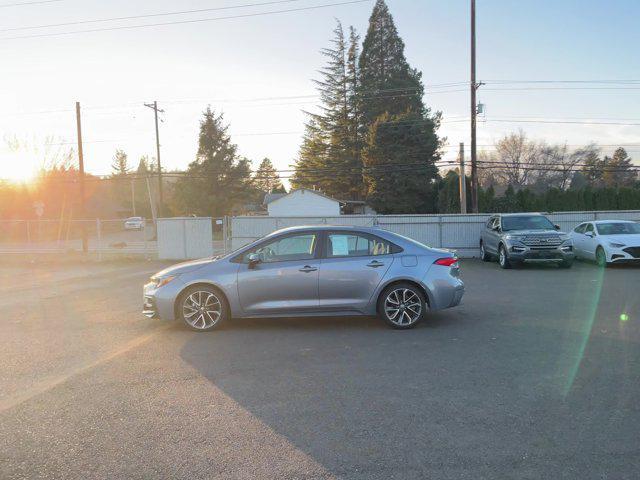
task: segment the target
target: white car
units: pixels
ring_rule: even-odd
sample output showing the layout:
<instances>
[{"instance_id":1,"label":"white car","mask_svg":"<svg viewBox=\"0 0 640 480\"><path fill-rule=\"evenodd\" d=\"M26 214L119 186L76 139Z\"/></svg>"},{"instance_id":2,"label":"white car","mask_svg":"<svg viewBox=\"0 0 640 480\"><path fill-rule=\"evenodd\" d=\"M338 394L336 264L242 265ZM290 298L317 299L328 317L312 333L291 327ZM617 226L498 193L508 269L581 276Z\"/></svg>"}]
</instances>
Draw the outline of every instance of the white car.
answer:
<instances>
[{"instance_id":1,"label":"white car","mask_svg":"<svg viewBox=\"0 0 640 480\"><path fill-rule=\"evenodd\" d=\"M576 257L589 260L594 260L601 266L617 263L640 262L640 224L632 221L612 220L600 220L579 224L571 233Z\"/></svg>"},{"instance_id":2,"label":"white car","mask_svg":"<svg viewBox=\"0 0 640 480\"><path fill-rule=\"evenodd\" d=\"M126 218L124 225L125 230L142 230L144 227L144 219L141 217L131 217L127 219Z\"/></svg>"}]
</instances>

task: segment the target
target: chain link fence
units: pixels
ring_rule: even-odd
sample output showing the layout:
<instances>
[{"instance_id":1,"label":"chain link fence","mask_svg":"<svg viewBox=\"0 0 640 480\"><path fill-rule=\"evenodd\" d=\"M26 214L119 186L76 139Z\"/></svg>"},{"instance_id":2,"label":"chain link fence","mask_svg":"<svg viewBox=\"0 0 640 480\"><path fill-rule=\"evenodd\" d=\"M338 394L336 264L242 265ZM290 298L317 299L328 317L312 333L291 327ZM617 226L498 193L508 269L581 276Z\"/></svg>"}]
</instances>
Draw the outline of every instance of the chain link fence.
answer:
<instances>
[{"instance_id":1,"label":"chain link fence","mask_svg":"<svg viewBox=\"0 0 640 480\"><path fill-rule=\"evenodd\" d=\"M157 251L156 224L150 220L142 219L138 225L125 226L125 219L115 219L109 220L98 219L94 220L0 220L0 254L74 253L84 252L82 245L86 244L87 252L100 255L136 255L155 258Z\"/></svg>"}]
</instances>

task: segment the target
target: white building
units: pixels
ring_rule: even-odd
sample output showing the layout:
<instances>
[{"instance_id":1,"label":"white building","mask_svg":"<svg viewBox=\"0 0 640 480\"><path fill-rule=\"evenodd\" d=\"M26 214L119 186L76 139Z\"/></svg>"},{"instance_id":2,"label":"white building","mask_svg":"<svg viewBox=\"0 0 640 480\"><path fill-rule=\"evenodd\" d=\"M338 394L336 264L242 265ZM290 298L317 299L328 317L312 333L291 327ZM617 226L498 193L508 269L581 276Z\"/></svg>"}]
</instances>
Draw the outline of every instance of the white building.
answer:
<instances>
[{"instance_id":1,"label":"white building","mask_svg":"<svg viewBox=\"0 0 640 480\"><path fill-rule=\"evenodd\" d=\"M288 194L277 195L271 194L265 197L265 201L269 216L288 217L300 216L302 217L325 216L341 216L341 202L317 191L306 189L293 190Z\"/></svg>"}]
</instances>

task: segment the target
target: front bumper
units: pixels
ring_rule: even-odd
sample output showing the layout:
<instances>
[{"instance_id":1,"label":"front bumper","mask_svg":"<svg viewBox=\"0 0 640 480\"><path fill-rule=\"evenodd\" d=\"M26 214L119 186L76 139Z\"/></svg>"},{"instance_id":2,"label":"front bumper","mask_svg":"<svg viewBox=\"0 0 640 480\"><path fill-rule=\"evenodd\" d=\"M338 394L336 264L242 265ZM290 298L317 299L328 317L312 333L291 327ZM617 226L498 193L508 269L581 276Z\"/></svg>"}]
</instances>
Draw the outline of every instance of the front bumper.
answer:
<instances>
[{"instance_id":1,"label":"front bumper","mask_svg":"<svg viewBox=\"0 0 640 480\"><path fill-rule=\"evenodd\" d=\"M573 261L575 257L575 252L572 244L566 242L559 246L528 246L521 243L515 243L508 245L508 256L510 261L519 262L558 262Z\"/></svg>"},{"instance_id":2,"label":"front bumper","mask_svg":"<svg viewBox=\"0 0 640 480\"><path fill-rule=\"evenodd\" d=\"M640 246L626 246L619 248L615 248L609 246L607 250L608 262L613 263L625 263L636 264L640 263Z\"/></svg>"},{"instance_id":3,"label":"front bumper","mask_svg":"<svg viewBox=\"0 0 640 480\"><path fill-rule=\"evenodd\" d=\"M152 282L146 284L143 288L143 303L142 314L149 318L165 320L172 320L175 318L174 309L175 300L185 285L178 277L171 282L159 288Z\"/></svg>"}]
</instances>

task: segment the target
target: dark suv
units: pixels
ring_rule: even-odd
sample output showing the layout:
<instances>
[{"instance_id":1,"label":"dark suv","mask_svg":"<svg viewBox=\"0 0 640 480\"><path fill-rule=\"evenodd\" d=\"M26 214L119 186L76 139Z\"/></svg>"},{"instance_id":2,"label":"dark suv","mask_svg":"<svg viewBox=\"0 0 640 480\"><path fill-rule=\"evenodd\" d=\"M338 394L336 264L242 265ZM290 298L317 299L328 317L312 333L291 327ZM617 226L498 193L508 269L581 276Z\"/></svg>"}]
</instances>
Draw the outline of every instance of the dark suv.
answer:
<instances>
[{"instance_id":1,"label":"dark suv","mask_svg":"<svg viewBox=\"0 0 640 480\"><path fill-rule=\"evenodd\" d=\"M501 267L507 269L516 264L524 262L555 262L562 268L571 268L575 256L572 242L570 236L560 231L560 227L553 224L546 216L539 214L501 214L490 217L481 234L480 243L481 257L483 261L489 261L496 256Z\"/></svg>"}]
</instances>

